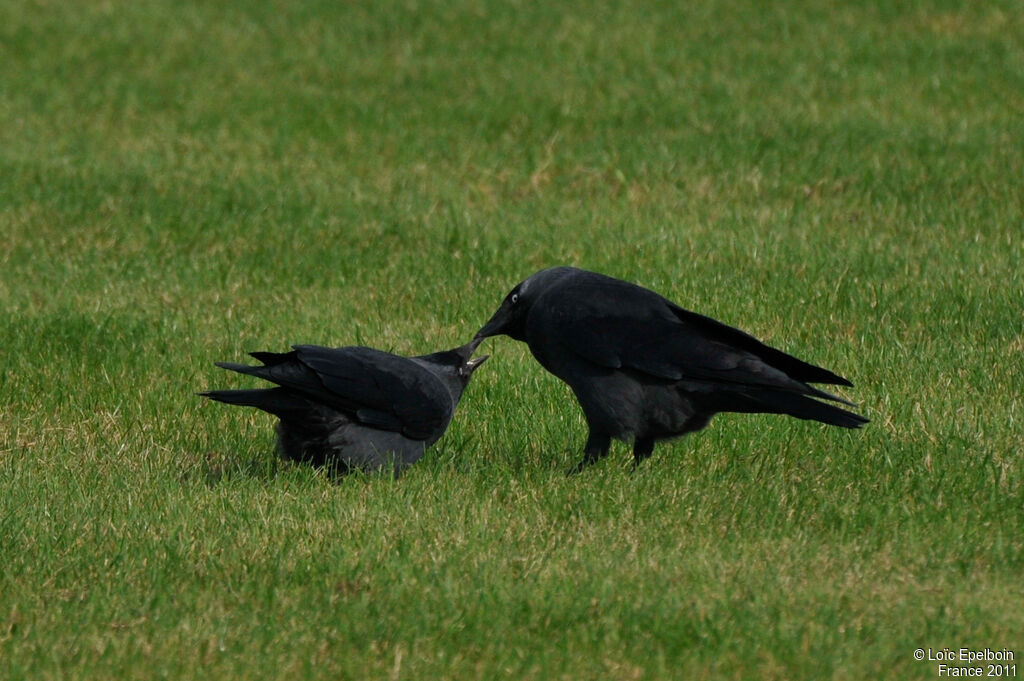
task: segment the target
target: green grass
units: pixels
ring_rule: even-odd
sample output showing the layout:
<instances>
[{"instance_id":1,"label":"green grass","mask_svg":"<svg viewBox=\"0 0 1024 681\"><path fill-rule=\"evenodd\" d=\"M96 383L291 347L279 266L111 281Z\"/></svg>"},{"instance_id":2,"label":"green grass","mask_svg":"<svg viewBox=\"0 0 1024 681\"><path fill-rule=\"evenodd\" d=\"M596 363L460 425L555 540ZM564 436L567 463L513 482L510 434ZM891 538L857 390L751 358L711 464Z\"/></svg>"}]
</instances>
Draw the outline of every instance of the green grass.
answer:
<instances>
[{"instance_id":1,"label":"green grass","mask_svg":"<svg viewBox=\"0 0 1024 681\"><path fill-rule=\"evenodd\" d=\"M1024 497L1021 461L1024 233L1024 23L1015 2L578 3L412 2L397 3L79 2L62 5L16 0L0 9L0 678L781 679L936 678L938 663L913 660L915 647L1005 647L1024 654ZM294 343L367 344L405 354L465 343L515 282L541 267L565 262L629 279L851 378L870 426L852 433L781 417L722 415L706 431L665 445L634 475L626 445L585 475L567 479L586 432L570 392L508 338L488 341L493 360L477 374L447 435L401 480L358 475L339 482L275 459L271 418L202 401L194 391L240 384L211 363Z\"/></svg>"}]
</instances>

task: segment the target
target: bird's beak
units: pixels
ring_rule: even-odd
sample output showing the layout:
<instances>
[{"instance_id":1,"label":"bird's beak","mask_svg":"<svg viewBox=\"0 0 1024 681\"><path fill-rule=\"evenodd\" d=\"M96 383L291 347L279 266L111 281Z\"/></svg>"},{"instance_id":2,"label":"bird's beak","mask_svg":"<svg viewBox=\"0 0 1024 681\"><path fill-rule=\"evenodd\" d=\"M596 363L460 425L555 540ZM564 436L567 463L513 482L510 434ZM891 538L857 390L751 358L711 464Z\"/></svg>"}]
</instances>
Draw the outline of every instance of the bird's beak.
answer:
<instances>
[{"instance_id":1,"label":"bird's beak","mask_svg":"<svg viewBox=\"0 0 1024 681\"><path fill-rule=\"evenodd\" d=\"M471 357L477 348L484 340L482 337L477 337L468 343L454 350L463 360L467 373L471 373L479 366L488 359L488 355L476 357Z\"/></svg>"},{"instance_id":2,"label":"bird's beak","mask_svg":"<svg viewBox=\"0 0 1024 681\"><path fill-rule=\"evenodd\" d=\"M488 357L486 356L475 358L471 357L478 347L483 341L484 337L476 337L468 343L453 350L461 357L463 362L472 369L482 363Z\"/></svg>"},{"instance_id":3,"label":"bird's beak","mask_svg":"<svg viewBox=\"0 0 1024 681\"><path fill-rule=\"evenodd\" d=\"M466 366L469 372L473 372L478 367L486 361L491 356L487 355L483 355L481 356L472 358L466 362Z\"/></svg>"},{"instance_id":4,"label":"bird's beak","mask_svg":"<svg viewBox=\"0 0 1024 681\"><path fill-rule=\"evenodd\" d=\"M482 339L503 333L503 328L505 324L505 314L504 305L495 312L491 319L475 334L475 339Z\"/></svg>"},{"instance_id":5,"label":"bird's beak","mask_svg":"<svg viewBox=\"0 0 1024 681\"><path fill-rule=\"evenodd\" d=\"M477 336L468 343L460 347L455 350L463 359L468 361L472 356L475 351L482 342L484 338Z\"/></svg>"}]
</instances>

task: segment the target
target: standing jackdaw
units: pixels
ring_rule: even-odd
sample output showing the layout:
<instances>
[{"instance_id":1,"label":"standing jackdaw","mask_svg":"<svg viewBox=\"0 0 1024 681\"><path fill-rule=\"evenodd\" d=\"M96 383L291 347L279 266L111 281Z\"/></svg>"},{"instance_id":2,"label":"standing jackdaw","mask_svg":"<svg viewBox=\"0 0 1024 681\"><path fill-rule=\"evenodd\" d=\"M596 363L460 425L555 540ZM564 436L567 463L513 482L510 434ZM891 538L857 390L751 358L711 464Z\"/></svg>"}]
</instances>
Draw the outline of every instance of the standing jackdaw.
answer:
<instances>
[{"instance_id":1,"label":"standing jackdaw","mask_svg":"<svg viewBox=\"0 0 1024 681\"><path fill-rule=\"evenodd\" d=\"M703 429L717 412L779 413L848 428L860 428L868 419L812 398L820 398L854 406L846 400L808 385L818 383L852 386L848 380L764 344L748 334L710 318L682 308L647 288L596 273L569 267L553 267L537 272L514 287L492 317L476 334L477 339L503 334L524 342L543 367L570 385L584 413L589 429L583 459L573 471L577 472L608 454L611 438L633 442L634 467L651 455L655 442Z\"/></svg>"},{"instance_id":2,"label":"standing jackdaw","mask_svg":"<svg viewBox=\"0 0 1024 681\"><path fill-rule=\"evenodd\" d=\"M280 387L263 389L209 391L198 394L223 403L255 407L279 417L278 446L284 458L326 467L333 473L341 474L356 468L371 472L390 464L397 478L403 469L422 457L425 450L443 435L473 372L487 359L487 355L471 358L481 339L451 350L409 358L366 347L353 346L334 349L309 345L297 345L288 353L250 352L263 366L218 362L219 367L269 380Z\"/></svg>"}]
</instances>

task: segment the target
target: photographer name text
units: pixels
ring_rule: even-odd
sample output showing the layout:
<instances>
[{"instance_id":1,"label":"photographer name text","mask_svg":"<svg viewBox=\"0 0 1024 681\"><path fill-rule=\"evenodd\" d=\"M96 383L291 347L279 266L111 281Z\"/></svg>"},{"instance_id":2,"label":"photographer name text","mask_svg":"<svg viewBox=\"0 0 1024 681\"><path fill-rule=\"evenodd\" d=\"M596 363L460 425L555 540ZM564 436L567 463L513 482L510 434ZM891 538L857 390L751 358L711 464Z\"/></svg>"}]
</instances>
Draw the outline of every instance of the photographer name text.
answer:
<instances>
[{"instance_id":1,"label":"photographer name text","mask_svg":"<svg viewBox=\"0 0 1024 681\"><path fill-rule=\"evenodd\" d=\"M938 662L937 669L939 677L997 677L1012 678L1017 676L1017 668L1014 651L1006 648L994 649L986 647L978 649L965 647L955 648L944 647L940 648L917 648L914 652L914 659L921 661Z\"/></svg>"}]
</instances>

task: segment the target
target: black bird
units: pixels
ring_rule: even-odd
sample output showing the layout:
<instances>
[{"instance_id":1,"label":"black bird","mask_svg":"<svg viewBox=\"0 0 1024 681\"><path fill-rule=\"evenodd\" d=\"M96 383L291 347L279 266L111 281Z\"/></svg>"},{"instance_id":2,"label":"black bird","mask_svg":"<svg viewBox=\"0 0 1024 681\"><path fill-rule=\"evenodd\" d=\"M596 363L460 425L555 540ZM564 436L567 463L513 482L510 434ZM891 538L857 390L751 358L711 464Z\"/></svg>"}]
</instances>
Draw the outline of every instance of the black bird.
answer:
<instances>
[{"instance_id":1,"label":"black bird","mask_svg":"<svg viewBox=\"0 0 1024 681\"><path fill-rule=\"evenodd\" d=\"M555 267L539 271L513 288L492 317L476 334L477 339L503 334L524 342L543 367L567 383L574 392L590 428L583 459L573 471L577 472L606 455L612 438L633 442L634 467L651 455L655 442L703 429L717 412L779 413L848 428L860 428L868 419L813 398L853 405L846 400L807 384L818 383L852 386L849 380L768 346L744 332L678 306L655 292L605 275L569 267Z\"/></svg>"},{"instance_id":2,"label":"black bird","mask_svg":"<svg viewBox=\"0 0 1024 681\"><path fill-rule=\"evenodd\" d=\"M225 403L258 408L279 417L278 446L284 458L326 467L337 475L357 468L371 472L390 464L397 478L403 469L422 457L426 448L436 442L445 431L472 374L488 357L471 357L482 339L477 339L456 349L408 358L366 347L354 346L333 349L309 345L297 345L287 353L255 352L249 354L264 364L260 367L219 361L219 367L269 380L280 387L262 389L209 391L198 394Z\"/></svg>"}]
</instances>

